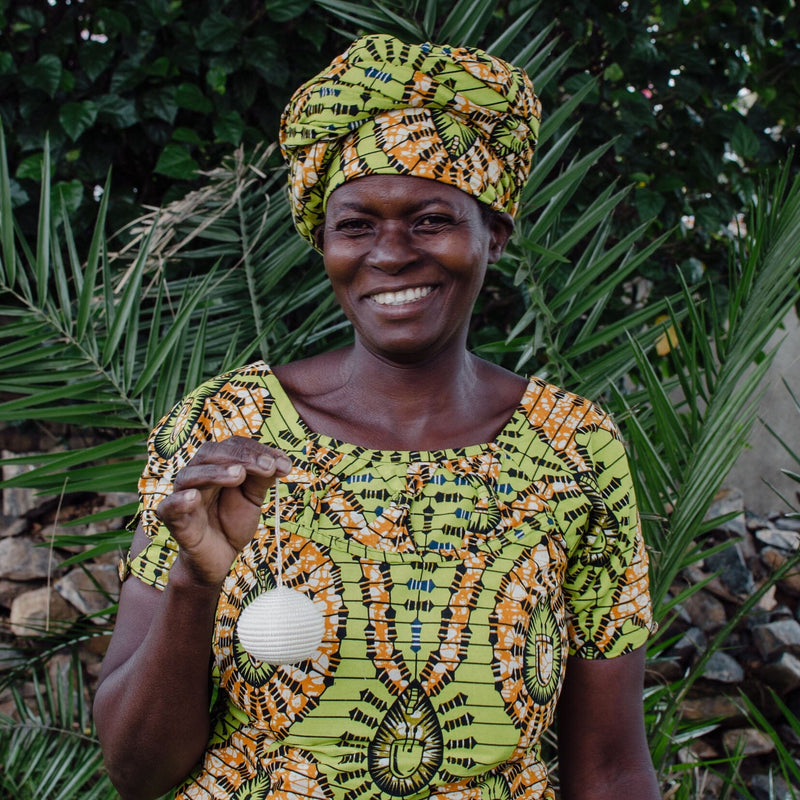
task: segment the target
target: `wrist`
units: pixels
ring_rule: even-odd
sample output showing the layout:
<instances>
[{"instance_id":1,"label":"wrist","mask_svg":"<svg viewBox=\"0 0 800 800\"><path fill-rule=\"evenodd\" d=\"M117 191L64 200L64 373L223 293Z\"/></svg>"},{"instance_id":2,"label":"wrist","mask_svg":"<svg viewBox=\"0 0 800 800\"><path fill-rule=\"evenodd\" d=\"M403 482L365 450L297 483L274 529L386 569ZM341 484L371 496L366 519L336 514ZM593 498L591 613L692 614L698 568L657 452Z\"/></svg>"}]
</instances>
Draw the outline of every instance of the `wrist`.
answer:
<instances>
[{"instance_id":1,"label":"wrist","mask_svg":"<svg viewBox=\"0 0 800 800\"><path fill-rule=\"evenodd\" d=\"M226 575L221 576L218 580L199 569L194 565L179 552L170 568L169 577L169 585L180 591L188 591L205 594L216 599L220 592Z\"/></svg>"}]
</instances>

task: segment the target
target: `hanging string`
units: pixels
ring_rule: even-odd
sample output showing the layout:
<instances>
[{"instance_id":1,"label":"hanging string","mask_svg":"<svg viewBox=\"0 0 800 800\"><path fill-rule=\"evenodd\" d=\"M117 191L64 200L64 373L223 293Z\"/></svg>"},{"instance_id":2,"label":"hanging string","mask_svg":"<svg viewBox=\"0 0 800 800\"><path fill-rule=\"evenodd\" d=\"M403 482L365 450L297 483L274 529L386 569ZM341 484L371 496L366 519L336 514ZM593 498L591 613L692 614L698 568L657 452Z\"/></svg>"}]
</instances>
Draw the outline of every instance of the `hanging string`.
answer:
<instances>
[{"instance_id":1,"label":"hanging string","mask_svg":"<svg viewBox=\"0 0 800 800\"><path fill-rule=\"evenodd\" d=\"M276 584L279 589L283 586L282 571L282 554L280 534L280 513L279 490L280 481L276 478L274 486L274 492L275 496L274 503L274 511L275 517L274 531L276 547L277 568L276 573Z\"/></svg>"},{"instance_id":2,"label":"hanging string","mask_svg":"<svg viewBox=\"0 0 800 800\"><path fill-rule=\"evenodd\" d=\"M275 665L292 665L313 657L320 649L325 631L325 621L320 609L310 597L283 584L283 562L280 531L280 482L276 479L274 491L274 527L276 562L274 574L276 581L275 588L260 592L256 598L243 608L236 625L238 638L243 649L254 659Z\"/></svg>"}]
</instances>

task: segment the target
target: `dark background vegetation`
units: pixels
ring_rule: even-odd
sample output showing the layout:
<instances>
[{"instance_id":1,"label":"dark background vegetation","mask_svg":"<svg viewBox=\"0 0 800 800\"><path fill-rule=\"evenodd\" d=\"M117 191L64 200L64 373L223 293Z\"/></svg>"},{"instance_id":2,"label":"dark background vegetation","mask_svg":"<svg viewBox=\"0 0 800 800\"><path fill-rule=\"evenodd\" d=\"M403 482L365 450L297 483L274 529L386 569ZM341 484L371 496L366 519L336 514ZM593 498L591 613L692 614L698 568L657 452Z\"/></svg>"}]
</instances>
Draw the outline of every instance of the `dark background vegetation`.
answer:
<instances>
[{"instance_id":1,"label":"dark background vegetation","mask_svg":"<svg viewBox=\"0 0 800 800\"><path fill-rule=\"evenodd\" d=\"M113 169L110 227L115 230L142 211L180 196L197 181L196 170L213 168L237 146L276 140L281 111L293 89L327 63L355 35L369 29L369 15L392 9L405 19L421 18L426 4L405 0L376 4L302 0L115 0L12 2L0 1L0 113L6 134L13 177L12 189L22 224L33 230L44 143L48 134L57 188L79 231L89 229L108 170ZM583 183L584 202L612 180L636 188L615 216L620 233L653 216L659 231L683 224L684 235L672 237L644 273L663 293L674 288L675 266L682 265L695 279L704 268L722 274L726 256L715 244L752 197L761 172L782 159L797 139L800 54L798 35L800 12L791 0L755 3L744 0L694 0L657 3L629 0L618 2L502 0L488 4L481 44L491 42L522 14L533 12L515 42L519 48L549 25L556 55L569 54L558 79L541 92L546 116L593 77L599 80L582 102L575 148L584 154L603 142L615 141ZM424 31L434 39L452 3L443 2Z\"/></svg>"}]
</instances>

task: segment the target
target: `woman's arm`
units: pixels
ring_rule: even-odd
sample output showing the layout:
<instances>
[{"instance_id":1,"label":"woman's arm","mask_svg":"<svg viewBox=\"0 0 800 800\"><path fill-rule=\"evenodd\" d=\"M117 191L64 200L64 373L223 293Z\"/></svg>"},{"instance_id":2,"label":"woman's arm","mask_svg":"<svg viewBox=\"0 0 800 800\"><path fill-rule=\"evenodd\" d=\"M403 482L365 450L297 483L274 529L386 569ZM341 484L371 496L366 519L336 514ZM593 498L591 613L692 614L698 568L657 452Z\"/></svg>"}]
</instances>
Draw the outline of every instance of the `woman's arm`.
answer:
<instances>
[{"instance_id":1,"label":"woman's arm","mask_svg":"<svg viewBox=\"0 0 800 800\"><path fill-rule=\"evenodd\" d=\"M94 707L95 719L109 773L123 798L134 800L158 797L184 778L200 758L209 735L209 676L214 618L220 587L240 549L249 542L257 526L264 497L277 476L288 474L291 465L286 456L253 440L234 437L222 442L204 444L187 467L176 475L173 493L158 506L158 514L180 546L180 552L171 568L168 586L163 592L132 578L123 584L114 634L104 663ZM137 530L132 552L140 551L147 542L143 531Z\"/></svg>"},{"instance_id":2,"label":"woman's arm","mask_svg":"<svg viewBox=\"0 0 800 800\"><path fill-rule=\"evenodd\" d=\"M660 795L645 736L642 701L645 648L641 647L633 652L611 659L588 660L572 657L568 659L566 677L558 708L559 770L562 800L658 800Z\"/></svg>"}]
</instances>

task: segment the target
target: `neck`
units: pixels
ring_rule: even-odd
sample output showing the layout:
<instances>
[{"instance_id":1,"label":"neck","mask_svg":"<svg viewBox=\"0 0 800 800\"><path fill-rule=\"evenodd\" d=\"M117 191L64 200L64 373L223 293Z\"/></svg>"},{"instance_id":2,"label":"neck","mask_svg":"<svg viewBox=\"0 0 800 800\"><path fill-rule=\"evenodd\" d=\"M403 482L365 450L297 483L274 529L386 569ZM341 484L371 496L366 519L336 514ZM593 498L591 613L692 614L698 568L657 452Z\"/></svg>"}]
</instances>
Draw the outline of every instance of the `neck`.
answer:
<instances>
[{"instance_id":1,"label":"neck","mask_svg":"<svg viewBox=\"0 0 800 800\"><path fill-rule=\"evenodd\" d=\"M382 406L397 403L405 407L430 408L431 404L453 406L453 402L463 397L470 386L474 386L477 359L462 346L437 353L425 359L413 361L391 361L375 355L356 342L344 358L342 364L342 375L349 386L366 401L371 397Z\"/></svg>"},{"instance_id":2,"label":"neck","mask_svg":"<svg viewBox=\"0 0 800 800\"><path fill-rule=\"evenodd\" d=\"M389 361L368 351L357 343L352 347L324 354L278 368L276 372L290 398L311 430L345 441L375 449L430 450L484 443L492 440L510 417L524 389L524 379L479 359L462 347L414 363Z\"/></svg>"},{"instance_id":3,"label":"neck","mask_svg":"<svg viewBox=\"0 0 800 800\"><path fill-rule=\"evenodd\" d=\"M384 427L398 449L415 449L425 442L449 440L451 427L459 421L469 417L480 403L478 382L476 378L478 360L462 347L456 352L441 353L413 364L393 362L377 357L356 343L341 362L341 380L352 406L359 409L359 415L366 424L375 429Z\"/></svg>"}]
</instances>

